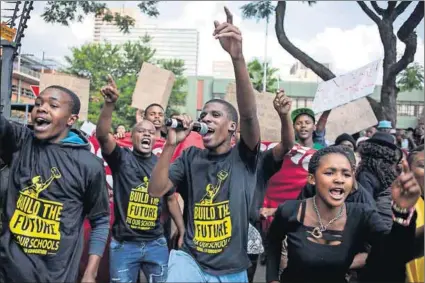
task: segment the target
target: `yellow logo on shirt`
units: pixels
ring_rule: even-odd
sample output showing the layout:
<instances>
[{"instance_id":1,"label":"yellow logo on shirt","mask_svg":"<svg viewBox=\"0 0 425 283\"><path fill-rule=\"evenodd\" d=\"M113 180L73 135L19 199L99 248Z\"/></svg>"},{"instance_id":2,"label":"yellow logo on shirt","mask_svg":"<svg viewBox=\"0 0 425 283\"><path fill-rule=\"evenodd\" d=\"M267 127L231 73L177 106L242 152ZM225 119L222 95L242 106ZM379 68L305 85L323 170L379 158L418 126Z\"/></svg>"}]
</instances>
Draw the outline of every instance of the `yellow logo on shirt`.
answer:
<instances>
[{"instance_id":1,"label":"yellow logo on shirt","mask_svg":"<svg viewBox=\"0 0 425 283\"><path fill-rule=\"evenodd\" d=\"M52 201L40 198L40 193L48 188L55 179L61 179L61 172L55 166L51 170L51 175L44 183L41 176L36 176L32 178L31 185L20 191L14 213L9 224L10 229L19 244L27 254L40 254L38 255L54 254L58 251L61 237L60 226L61 215L63 208L63 203Z\"/></svg>"},{"instance_id":2,"label":"yellow logo on shirt","mask_svg":"<svg viewBox=\"0 0 425 283\"><path fill-rule=\"evenodd\" d=\"M193 242L197 250L201 252L212 254L220 253L230 242L232 234L232 225L230 215L229 200L214 204L214 200L228 176L226 171L222 170L217 175L218 184L208 184L206 187L206 193L200 201L199 203L195 203L194 212L194 238Z\"/></svg>"},{"instance_id":3,"label":"yellow logo on shirt","mask_svg":"<svg viewBox=\"0 0 425 283\"><path fill-rule=\"evenodd\" d=\"M136 187L131 189L127 212L126 222L132 229L143 230L150 230L155 228L158 217L158 206L161 198L152 197L149 195L148 190L149 181L148 177L144 177L143 182Z\"/></svg>"}]
</instances>

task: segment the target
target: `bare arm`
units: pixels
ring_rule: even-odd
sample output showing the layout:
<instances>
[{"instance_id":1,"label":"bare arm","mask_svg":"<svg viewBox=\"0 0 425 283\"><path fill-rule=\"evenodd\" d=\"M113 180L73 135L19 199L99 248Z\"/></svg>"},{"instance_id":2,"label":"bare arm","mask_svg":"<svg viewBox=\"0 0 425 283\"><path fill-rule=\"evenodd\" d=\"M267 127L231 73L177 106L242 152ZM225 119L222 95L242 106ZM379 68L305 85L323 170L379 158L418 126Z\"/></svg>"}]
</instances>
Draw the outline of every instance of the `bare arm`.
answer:
<instances>
[{"instance_id":1,"label":"bare arm","mask_svg":"<svg viewBox=\"0 0 425 283\"><path fill-rule=\"evenodd\" d=\"M148 187L148 191L151 196L158 197L163 197L173 186L173 184L169 178L169 169L172 157L175 151L176 145L171 145L166 143L156 165L153 170L149 183Z\"/></svg>"},{"instance_id":2,"label":"bare arm","mask_svg":"<svg viewBox=\"0 0 425 283\"><path fill-rule=\"evenodd\" d=\"M149 184L148 189L149 194L155 197L161 197L165 195L172 187L179 184L173 184L169 177L170 163L177 145L187 137L190 133L193 126L193 120L187 115L181 115L174 117L179 120L182 121L184 129L174 129L170 128L168 129L167 140L157 163L152 172ZM178 178L183 178L184 173L181 167L180 173Z\"/></svg>"},{"instance_id":3,"label":"bare arm","mask_svg":"<svg viewBox=\"0 0 425 283\"><path fill-rule=\"evenodd\" d=\"M185 228L183 218L179 204L176 195L173 194L167 197L167 204L171 217L175 224L176 224L179 236L179 244L178 242L179 247L181 246L183 238L185 232Z\"/></svg>"},{"instance_id":4,"label":"bare arm","mask_svg":"<svg viewBox=\"0 0 425 283\"><path fill-rule=\"evenodd\" d=\"M112 126L112 114L114 110L115 104L119 96L118 91L116 85L111 76L108 76L108 85L102 88L101 93L104 97L105 102L103 106L97 123L96 132L96 136L100 144L102 152L108 155L112 153L116 146L116 142L113 136L109 132Z\"/></svg>"},{"instance_id":5,"label":"bare arm","mask_svg":"<svg viewBox=\"0 0 425 283\"><path fill-rule=\"evenodd\" d=\"M242 51L242 37L238 28L233 25L233 17L229 10L225 7L225 12L227 17L227 21L221 24L217 21L214 22L215 28L214 34L215 38L219 39L221 45L226 52L228 52L232 59L235 73L236 87L236 95L240 118L240 129L241 137L250 150L254 150L260 141L260 129L257 114L256 102L254 92Z\"/></svg>"},{"instance_id":6,"label":"bare arm","mask_svg":"<svg viewBox=\"0 0 425 283\"><path fill-rule=\"evenodd\" d=\"M281 142L272 149L274 159L277 161L283 160L285 154L294 146L295 136L290 114L292 102L291 98L286 96L283 90L277 91L277 93L273 103L275 109L279 115L281 123Z\"/></svg>"},{"instance_id":7,"label":"bare arm","mask_svg":"<svg viewBox=\"0 0 425 283\"><path fill-rule=\"evenodd\" d=\"M89 255L88 262L87 266L82 279L81 281L84 283L87 282L95 282L96 276L97 278L98 269L100 264L101 258L99 255Z\"/></svg>"},{"instance_id":8,"label":"bare arm","mask_svg":"<svg viewBox=\"0 0 425 283\"><path fill-rule=\"evenodd\" d=\"M328 117L329 117L331 110L326 110L328 111L323 112L319 119L319 120L316 125L316 131L319 132L323 132L325 130Z\"/></svg>"}]
</instances>

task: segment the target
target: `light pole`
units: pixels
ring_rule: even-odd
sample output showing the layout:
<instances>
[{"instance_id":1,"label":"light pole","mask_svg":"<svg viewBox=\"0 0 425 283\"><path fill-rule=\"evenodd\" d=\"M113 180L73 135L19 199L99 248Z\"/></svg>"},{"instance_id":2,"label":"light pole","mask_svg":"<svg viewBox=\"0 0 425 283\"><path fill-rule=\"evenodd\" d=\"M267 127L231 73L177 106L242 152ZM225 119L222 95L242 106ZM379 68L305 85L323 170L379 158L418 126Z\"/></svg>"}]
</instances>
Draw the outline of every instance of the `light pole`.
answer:
<instances>
[{"instance_id":1,"label":"light pole","mask_svg":"<svg viewBox=\"0 0 425 283\"><path fill-rule=\"evenodd\" d=\"M264 52L263 75L263 90L264 94L266 92L267 80L267 51L268 33L268 29L269 19L267 16L266 21L265 38L265 47Z\"/></svg>"},{"instance_id":2,"label":"light pole","mask_svg":"<svg viewBox=\"0 0 425 283\"><path fill-rule=\"evenodd\" d=\"M15 1L10 1L7 3L2 3L1 11L2 13L2 20L6 21L4 29L16 29L15 37L10 40L2 39L1 42L2 51L1 70L2 68L1 77L0 106L0 112L6 119L10 118L11 112L11 91L13 67L13 62L18 50L21 45L21 40L24 35L24 31L27 27L27 21L30 17L30 13L33 9L33 1ZM12 9L10 5L15 5ZM8 7L4 4L10 4ZM21 13L19 14L20 9Z\"/></svg>"}]
</instances>

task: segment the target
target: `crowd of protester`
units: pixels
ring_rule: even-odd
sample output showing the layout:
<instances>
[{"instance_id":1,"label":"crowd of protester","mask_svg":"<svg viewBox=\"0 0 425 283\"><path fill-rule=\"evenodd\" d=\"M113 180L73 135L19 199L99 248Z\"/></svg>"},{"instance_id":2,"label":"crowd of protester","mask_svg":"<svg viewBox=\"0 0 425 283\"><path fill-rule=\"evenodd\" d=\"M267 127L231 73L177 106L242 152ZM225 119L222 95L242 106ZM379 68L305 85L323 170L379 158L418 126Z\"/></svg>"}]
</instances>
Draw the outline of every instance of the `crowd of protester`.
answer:
<instances>
[{"instance_id":1,"label":"crowd of protester","mask_svg":"<svg viewBox=\"0 0 425 283\"><path fill-rule=\"evenodd\" d=\"M119 124L112 133L112 115L120 95L112 76L101 90L104 101L94 133L84 133L74 128L80 109L79 97L68 89L55 85L47 87L36 99L31 115L32 127L13 123L0 116L1 205L0 282L95 282L253 282L258 264L266 265L266 282L424 282L424 124L420 121L415 129L395 129L390 121L381 121L358 135L342 134L331 143L326 141L326 123L330 111L324 112L317 122L313 110L306 108L292 109L292 99L282 90L277 91L273 106L279 117L280 140L265 150L261 150L261 132L254 93L243 54L241 31L232 24L232 15L225 7L226 22L214 22L214 36L231 58L235 72L237 105L239 110L225 100L213 99L205 103L197 122L186 114L176 114L170 117L180 122L181 127L164 127L165 111L161 104L152 104L137 112L137 121L130 131ZM87 135L93 134L99 145L103 160L90 152L90 143ZM191 130L198 121L209 129L202 136ZM103 161L107 163L114 182L107 184ZM156 143L162 144L161 154L153 154ZM129 146L121 146L126 138Z\"/></svg>"}]
</instances>

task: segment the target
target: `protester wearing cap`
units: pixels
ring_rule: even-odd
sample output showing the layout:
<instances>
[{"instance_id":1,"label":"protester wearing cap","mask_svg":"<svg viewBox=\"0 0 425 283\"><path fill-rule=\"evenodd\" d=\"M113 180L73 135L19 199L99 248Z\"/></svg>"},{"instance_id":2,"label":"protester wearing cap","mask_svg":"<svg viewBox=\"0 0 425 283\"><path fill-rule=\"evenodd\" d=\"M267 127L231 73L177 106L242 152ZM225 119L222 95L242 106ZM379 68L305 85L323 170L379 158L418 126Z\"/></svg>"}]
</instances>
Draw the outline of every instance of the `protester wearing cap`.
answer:
<instances>
[{"instance_id":1,"label":"protester wearing cap","mask_svg":"<svg viewBox=\"0 0 425 283\"><path fill-rule=\"evenodd\" d=\"M337 137L335 141L335 145L338 145L345 146L355 151L356 149L357 148L355 139L350 135L346 133L343 133Z\"/></svg>"},{"instance_id":2,"label":"protester wearing cap","mask_svg":"<svg viewBox=\"0 0 425 283\"><path fill-rule=\"evenodd\" d=\"M317 128L315 124L316 121L314 111L309 108L298 108L291 113L291 119L293 122L296 137L296 141L303 146L316 149L316 150L324 147L323 142L318 141L314 142L314 132L316 132ZM324 140L324 135L319 134L315 136L319 138L319 139L323 138Z\"/></svg>"},{"instance_id":3,"label":"protester wearing cap","mask_svg":"<svg viewBox=\"0 0 425 283\"><path fill-rule=\"evenodd\" d=\"M392 125L391 121L383 120L381 121L380 121L377 127L377 128L379 132L390 133L391 129L392 129Z\"/></svg>"}]
</instances>

